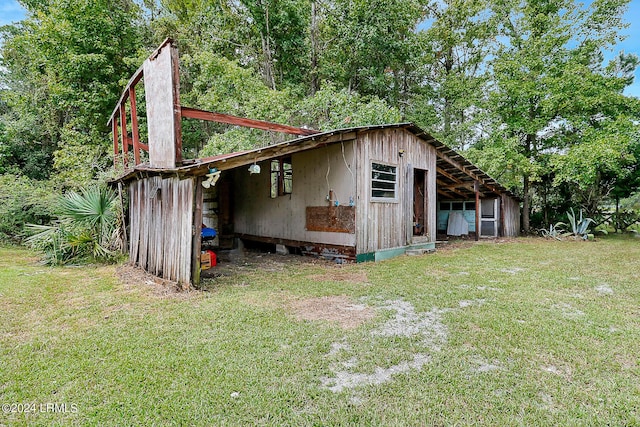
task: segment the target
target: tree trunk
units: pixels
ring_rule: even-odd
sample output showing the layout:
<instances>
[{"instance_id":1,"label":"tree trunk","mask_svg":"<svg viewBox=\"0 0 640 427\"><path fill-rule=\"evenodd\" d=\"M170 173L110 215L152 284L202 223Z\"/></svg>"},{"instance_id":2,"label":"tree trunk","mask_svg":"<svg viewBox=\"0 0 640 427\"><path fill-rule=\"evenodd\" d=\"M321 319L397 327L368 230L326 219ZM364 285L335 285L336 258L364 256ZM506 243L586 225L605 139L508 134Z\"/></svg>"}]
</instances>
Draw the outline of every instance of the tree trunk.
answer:
<instances>
[{"instance_id":1,"label":"tree trunk","mask_svg":"<svg viewBox=\"0 0 640 427\"><path fill-rule=\"evenodd\" d=\"M444 133L446 142L450 143L449 138L451 132L452 118L452 100L450 99L449 94L444 94L444 109L443 113L444 129ZM445 54L444 62L445 76L451 74L454 65L453 54L453 50L450 46Z\"/></svg>"},{"instance_id":2,"label":"tree trunk","mask_svg":"<svg viewBox=\"0 0 640 427\"><path fill-rule=\"evenodd\" d=\"M270 33L269 16L268 3L265 7L265 22L266 34L261 33L261 38L262 46L264 54L264 68L263 75L265 83L272 89L275 90L276 89L274 68L273 65L273 55L271 50L270 41Z\"/></svg>"},{"instance_id":3,"label":"tree trunk","mask_svg":"<svg viewBox=\"0 0 640 427\"><path fill-rule=\"evenodd\" d=\"M618 195L616 195L616 207L615 220L614 222L616 230L614 231L617 233L619 229L622 229L619 213L619 203L620 199Z\"/></svg>"},{"instance_id":4,"label":"tree trunk","mask_svg":"<svg viewBox=\"0 0 640 427\"><path fill-rule=\"evenodd\" d=\"M316 92L320 90L319 74L318 69L318 60L319 52L318 43L319 37L318 33L317 2L312 0L311 5L311 26L310 30L311 58L311 72L310 93L312 97Z\"/></svg>"},{"instance_id":5,"label":"tree trunk","mask_svg":"<svg viewBox=\"0 0 640 427\"><path fill-rule=\"evenodd\" d=\"M523 200L522 223L522 227L525 233L530 233L530 214L531 206L530 208L531 201L530 190L530 179L529 172L525 172L523 176ZM525 136L524 155L531 160L534 154L533 152L535 145L535 135L529 134ZM531 108L529 115L532 120L535 116L533 110Z\"/></svg>"},{"instance_id":6,"label":"tree trunk","mask_svg":"<svg viewBox=\"0 0 640 427\"><path fill-rule=\"evenodd\" d=\"M543 213L544 217L543 220L545 227L549 225L548 213L547 192L547 187L545 182L543 190Z\"/></svg>"},{"instance_id":7,"label":"tree trunk","mask_svg":"<svg viewBox=\"0 0 640 427\"><path fill-rule=\"evenodd\" d=\"M530 186L529 178L526 174L523 178L523 198L522 221L522 227L525 233L528 233L530 230Z\"/></svg>"}]
</instances>

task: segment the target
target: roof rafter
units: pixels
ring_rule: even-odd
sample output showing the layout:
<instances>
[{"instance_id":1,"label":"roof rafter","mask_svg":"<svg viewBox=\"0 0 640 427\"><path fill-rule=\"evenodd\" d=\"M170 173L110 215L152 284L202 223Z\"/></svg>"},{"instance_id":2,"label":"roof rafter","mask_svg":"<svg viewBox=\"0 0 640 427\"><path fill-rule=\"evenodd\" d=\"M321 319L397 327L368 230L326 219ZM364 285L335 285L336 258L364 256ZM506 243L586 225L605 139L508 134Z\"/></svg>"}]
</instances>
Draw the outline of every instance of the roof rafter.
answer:
<instances>
[{"instance_id":1,"label":"roof rafter","mask_svg":"<svg viewBox=\"0 0 640 427\"><path fill-rule=\"evenodd\" d=\"M307 129L265 121L240 117L232 115L212 112L204 110L181 106L181 114L183 118L188 118L204 120L233 125L269 131L274 131L291 134L307 136L319 133L319 131L311 129Z\"/></svg>"},{"instance_id":2,"label":"roof rafter","mask_svg":"<svg viewBox=\"0 0 640 427\"><path fill-rule=\"evenodd\" d=\"M468 170L464 165L454 160L445 154L436 149L436 155L441 159L452 165L475 181L477 181L486 187L493 192L497 194L501 194L501 192L493 185L489 183L484 179L473 172Z\"/></svg>"}]
</instances>

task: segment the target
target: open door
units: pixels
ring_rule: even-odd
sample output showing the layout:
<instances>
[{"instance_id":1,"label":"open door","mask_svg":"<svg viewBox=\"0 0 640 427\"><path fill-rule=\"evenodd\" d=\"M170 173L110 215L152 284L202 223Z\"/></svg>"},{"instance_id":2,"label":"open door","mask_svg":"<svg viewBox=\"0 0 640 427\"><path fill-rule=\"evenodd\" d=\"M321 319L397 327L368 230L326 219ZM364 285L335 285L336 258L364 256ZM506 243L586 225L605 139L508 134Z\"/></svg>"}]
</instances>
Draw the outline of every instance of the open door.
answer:
<instances>
[{"instance_id":1,"label":"open door","mask_svg":"<svg viewBox=\"0 0 640 427\"><path fill-rule=\"evenodd\" d=\"M499 218L498 199L495 198L491 199L481 199L480 236L482 237L498 237L498 220Z\"/></svg>"},{"instance_id":2,"label":"open door","mask_svg":"<svg viewBox=\"0 0 640 427\"><path fill-rule=\"evenodd\" d=\"M413 236L426 236L428 233L428 219L427 212L428 200L427 171L422 169L414 169L413 190Z\"/></svg>"}]
</instances>

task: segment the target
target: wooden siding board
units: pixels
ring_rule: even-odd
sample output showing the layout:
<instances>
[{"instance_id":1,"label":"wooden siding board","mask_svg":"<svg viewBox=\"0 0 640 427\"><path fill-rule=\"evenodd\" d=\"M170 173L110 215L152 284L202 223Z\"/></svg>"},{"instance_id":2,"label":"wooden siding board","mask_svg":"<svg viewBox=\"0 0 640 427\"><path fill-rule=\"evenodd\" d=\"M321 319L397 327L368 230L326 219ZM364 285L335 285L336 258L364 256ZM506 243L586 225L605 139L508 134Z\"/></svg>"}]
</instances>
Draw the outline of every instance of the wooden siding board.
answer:
<instances>
[{"instance_id":1,"label":"wooden siding board","mask_svg":"<svg viewBox=\"0 0 640 427\"><path fill-rule=\"evenodd\" d=\"M191 179L181 180L177 177L164 178L159 176L138 179L130 184L130 226L131 230L130 251L130 261L149 272L160 277L183 284L189 284L191 279L191 271L193 203L193 187Z\"/></svg>"},{"instance_id":2,"label":"wooden siding board","mask_svg":"<svg viewBox=\"0 0 640 427\"><path fill-rule=\"evenodd\" d=\"M176 114L174 110L175 94L175 88L173 80L173 64L170 44L159 51L157 57L146 59L143 65L144 75L145 98L147 114L149 149L149 160L151 167L162 168L174 168L176 164L177 131Z\"/></svg>"},{"instance_id":3,"label":"wooden siding board","mask_svg":"<svg viewBox=\"0 0 640 427\"><path fill-rule=\"evenodd\" d=\"M202 177L198 177L193 179L195 198L192 204L194 206L193 217L193 231L192 242L191 265L191 273L192 281L195 287L200 287L200 277L201 265L200 261L201 237L203 218L203 194Z\"/></svg>"},{"instance_id":4,"label":"wooden siding board","mask_svg":"<svg viewBox=\"0 0 640 427\"><path fill-rule=\"evenodd\" d=\"M436 218L435 175L436 166L435 148L404 129L386 129L360 133L357 142L358 157L364 163L358 166L358 211L357 254L363 254L389 248L405 246L410 240L409 231L413 221L413 168L427 170L428 191L427 195L428 207L427 211L429 239L435 241ZM370 169L372 161L396 166L398 171L397 202L379 202L371 201ZM399 155L400 150L404 150L403 156Z\"/></svg>"},{"instance_id":5,"label":"wooden siding board","mask_svg":"<svg viewBox=\"0 0 640 427\"><path fill-rule=\"evenodd\" d=\"M502 194L503 212L504 216L503 221L503 232L506 237L515 237L519 235L520 227L520 205L518 201L506 194Z\"/></svg>"}]
</instances>

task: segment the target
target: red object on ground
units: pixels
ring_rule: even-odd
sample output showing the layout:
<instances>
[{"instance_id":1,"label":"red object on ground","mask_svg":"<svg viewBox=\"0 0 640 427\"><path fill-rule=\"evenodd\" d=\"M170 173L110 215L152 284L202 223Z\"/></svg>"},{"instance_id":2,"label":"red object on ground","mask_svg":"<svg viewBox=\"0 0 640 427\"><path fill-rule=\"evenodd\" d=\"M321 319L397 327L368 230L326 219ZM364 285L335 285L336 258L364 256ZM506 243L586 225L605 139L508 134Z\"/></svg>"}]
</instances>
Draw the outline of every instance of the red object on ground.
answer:
<instances>
[{"instance_id":1,"label":"red object on ground","mask_svg":"<svg viewBox=\"0 0 640 427\"><path fill-rule=\"evenodd\" d=\"M217 258L215 252L211 250L207 250L206 252L209 253L210 257L210 266L213 267L217 265Z\"/></svg>"}]
</instances>

